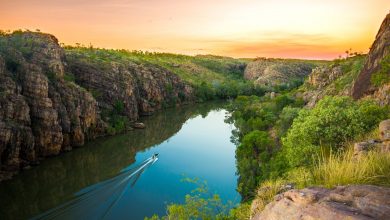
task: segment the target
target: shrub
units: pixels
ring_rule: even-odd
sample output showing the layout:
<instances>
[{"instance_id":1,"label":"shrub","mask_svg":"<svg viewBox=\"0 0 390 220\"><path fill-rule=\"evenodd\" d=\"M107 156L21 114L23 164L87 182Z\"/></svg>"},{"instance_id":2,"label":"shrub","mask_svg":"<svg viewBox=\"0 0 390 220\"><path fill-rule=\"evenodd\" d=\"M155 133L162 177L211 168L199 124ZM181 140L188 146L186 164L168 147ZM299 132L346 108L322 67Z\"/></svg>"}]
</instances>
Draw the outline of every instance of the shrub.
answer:
<instances>
[{"instance_id":1,"label":"shrub","mask_svg":"<svg viewBox=\"0 0 390 220\"><path fill-rule=\"evenodd\" d=\"M64 80L70 82L75 82L75 76L73 74L69 73L65 73L64 76Z\"/></svg>"},{"instance_id":2,"label":"shrub","mask_svg":"<svg viewBox=\"0 0 390 220\"><path fill-rule=\"evenodd\" d=\"M236 207L230 210L229 214L229 218L226 219L237 220L248 220L250 217L251 203L247 202L248 203L242 203L240 204Z\"/></svg>"},{"instance_id":3,"label":"shrub","mask_svg":"<svg viewBox=\"0 0 390 220\"><path fill-rule=\"evenodd\" d=\"M289 128L290 128L293 121L298 115L298 114L301 109L288 106L284 108L283 109L281 113L280 113L278 121L276 123L276 127L278 134L279 138L280 137L284 136Z\"/></svg>"},{"instance_id":4,"label":"shrub","mask_svg":"<svg viewBox=\"0 0 390 220\"><path fill-rule=\"evenodd\" d=\"M338 149L346 142L356 137L373 129L379 122L387 117L389 108L377 106L371 101L355 102L350 97L325 97L311 110L301 110L298 116L294 121L288 132L286 137L282 138L283 148L285 148L286 156L289 162L292 167L308 164L312 161L312 156L320 151L320 147Z\"/></svg>"}]
</instances>

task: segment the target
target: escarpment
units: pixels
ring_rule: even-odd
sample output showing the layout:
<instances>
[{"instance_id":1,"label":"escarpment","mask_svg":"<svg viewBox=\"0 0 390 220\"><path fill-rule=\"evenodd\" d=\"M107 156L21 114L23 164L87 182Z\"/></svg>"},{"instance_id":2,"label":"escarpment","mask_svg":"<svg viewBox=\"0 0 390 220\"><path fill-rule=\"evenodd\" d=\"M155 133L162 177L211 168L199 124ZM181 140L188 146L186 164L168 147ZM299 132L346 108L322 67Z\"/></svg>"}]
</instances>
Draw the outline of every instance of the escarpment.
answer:
<instances>
[{"instance_id":1,"label":"escarpment","mask_svg":"<svg viewBox=\"0 0 390 220\"><path fill-rule=\"evenodd\" d=\"M365 96L370 95L377 99L383 104L390 104L390 86L389 84L390 76L390 15L389 13L384 20L381 26L374 42L370 49L364 66L356 80L353 86L352 96L356 99L358 99Z\"/></svg>"},{"instance_id":2,"label":"escarpment","mask_svg":"<svg viewBox=\"0 0 390 220\"><path fill-rule=\"evenodd\" d=\"M139 115L147 115L167 105L191 101L192 88L188 85L182 82L180 78L168 71L155 67L132 63L117 63L101 64L92 62L80 61L76 59L69 59L68 63L70 72L74 73L75 82L92 93L98 102L100 107L107 110L111 110L118 102L123 102L124 112L129 118L133 120L137 119Z\"/></svg>"},{"instance_id":3,"label":"escarpment","mask_svg":"<svg viewBox=\"0 0 390 220\"><path fill-rule=\"evenodd\" d=\"M29 32L17 32L12 34L0 36L0 180L8 178L14 173L28 165L38 163L41 158L56 155L73 147L81 146L88 140L110 133L116 133L119 129L117 124L121 125L121 129L128 127L130 122L135 121L142 115L149 114L161 108L192 101L192 88L174 74L165 69L128 62L124 63L112 62L104 65L97 63L90 63L85 60L68 59L63 48L59 46L57 39L53 35Z\"/></svg>"}]
</instances>

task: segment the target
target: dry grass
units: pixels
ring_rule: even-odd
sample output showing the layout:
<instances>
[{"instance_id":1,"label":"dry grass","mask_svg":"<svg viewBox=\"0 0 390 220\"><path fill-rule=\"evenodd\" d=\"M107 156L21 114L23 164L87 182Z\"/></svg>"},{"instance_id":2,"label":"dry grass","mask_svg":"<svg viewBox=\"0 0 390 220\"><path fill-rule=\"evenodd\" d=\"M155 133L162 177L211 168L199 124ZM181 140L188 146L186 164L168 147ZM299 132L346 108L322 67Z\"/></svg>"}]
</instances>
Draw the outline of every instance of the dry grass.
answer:
<instances>
[{"instance_id":1,"label":"dry grass","mask_svg":"<svg viewBox=\"0 0 390 220\"><path fill-rule=\"evenodd\" d=\"M252 207L255 207L251 214L252 216L259 212L261 212L269 202L273 201L274 197L283 190L284 186L286 183L286 181L281 179L276 179L278 180L268 180L263 182L258 189L257 194L252 204Z\"/></svg>"},{"instance_id":2,"label":"dry grass","mask_svg":"<svg viewBox=\"0 0 390 220\"><path fill-rule=\"evenodd\" d=\"M351 148L343 153L335 154L337 153L332 153L328 156L324 156L320 158L315 166L311 170L313 177L312 185L319 185L330 188L340 185L357 184L362 184L383 185L390 186L390 153L384 153L376 151L372 151L357 158L353 157L353 152Z\"/></svg>"}]
</instances>

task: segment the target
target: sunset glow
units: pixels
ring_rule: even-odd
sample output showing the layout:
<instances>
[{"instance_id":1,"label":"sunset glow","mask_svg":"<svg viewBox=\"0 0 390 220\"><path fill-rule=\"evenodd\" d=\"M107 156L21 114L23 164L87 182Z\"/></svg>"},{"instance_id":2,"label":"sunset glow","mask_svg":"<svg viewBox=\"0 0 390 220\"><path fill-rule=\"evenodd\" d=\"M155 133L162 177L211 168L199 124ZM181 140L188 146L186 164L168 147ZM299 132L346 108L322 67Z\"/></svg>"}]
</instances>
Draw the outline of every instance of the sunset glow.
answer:
<instances>
[{"instance_id":1,"label":"sunset glow","mask_svg":"<svg viewBox=\"0 0 390 220\"><path fill-rule=\"evenodd\" d=\"M278 57L320 59L330 59L335 58L349 48L359 52L367 52L383 19L390 9L390 0L275 0L271 1L259 0L98 0L0 0L0 30L28 29L33 30L37 29L54 35L63 43L73 45L77 43L99 47L193 54L213 54L237 57Z\"/></svg>"}]
</instances>

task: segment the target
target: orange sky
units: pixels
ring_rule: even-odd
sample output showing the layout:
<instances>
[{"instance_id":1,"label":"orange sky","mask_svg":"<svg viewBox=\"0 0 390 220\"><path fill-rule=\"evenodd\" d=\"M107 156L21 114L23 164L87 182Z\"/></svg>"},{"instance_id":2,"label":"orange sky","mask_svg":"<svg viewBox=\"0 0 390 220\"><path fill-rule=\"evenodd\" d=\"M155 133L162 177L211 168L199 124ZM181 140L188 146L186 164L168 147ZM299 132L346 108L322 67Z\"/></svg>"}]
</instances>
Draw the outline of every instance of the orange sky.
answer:
<instances>
[{"instance_id":1,"label":"orange sky","mask_svg":"<svg viewBox=\"0 0 390 220\"><path fill-rule=\"evenodd\" d=\"M335 58L350 47L355 51L367 52L383 19L390 9L390 0L248 0L0 0L0 29L5 30L26 29L34 30L38 28L42 31L54 34L62 43L69 44L81 43L87 45L91 43L96 47L134 49L191 54L214 54L238 57L276 57L328 59Z\"/></svg>"}]
</instances>

